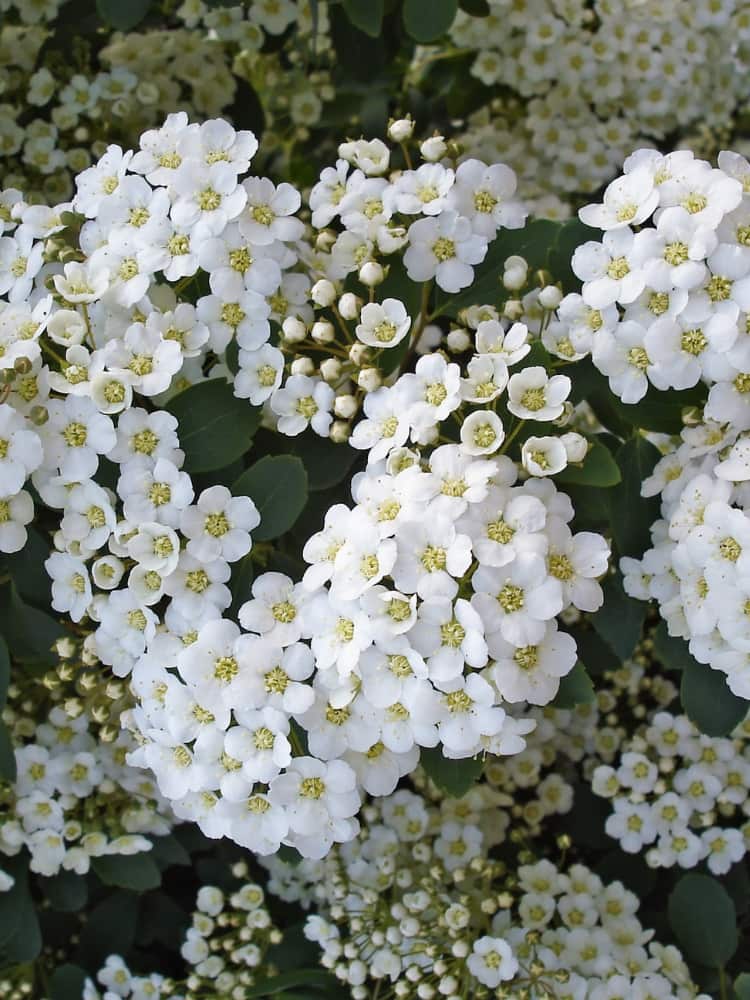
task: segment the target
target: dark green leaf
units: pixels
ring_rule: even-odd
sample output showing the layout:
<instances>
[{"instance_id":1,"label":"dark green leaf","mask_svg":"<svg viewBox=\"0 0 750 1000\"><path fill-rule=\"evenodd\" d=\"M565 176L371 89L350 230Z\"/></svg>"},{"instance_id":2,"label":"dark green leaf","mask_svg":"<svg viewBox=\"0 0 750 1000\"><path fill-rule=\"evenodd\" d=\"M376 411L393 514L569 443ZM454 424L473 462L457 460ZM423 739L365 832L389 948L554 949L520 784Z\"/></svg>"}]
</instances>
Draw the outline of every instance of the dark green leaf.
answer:
<instances>
[{"instance_id":1,"label":"dark green leaf","mask_svg":"<svg viewBox=\"0 0 750 1000\"><path fill-rule=\"evenodd\" d=\"M750 974L746 973L741 973L734 981L733 987L738 1000L750 1000Z\"/></svg>"},{"instance_id":2,"label":"dark green leaf","mask_svg":"<svg viewBox=\"0 0 750 1000\"><path fill-rule=\"evenodd\" d=\"M294 449L306 468L308 480L308 489L312 491L327 490L341 482L346 478L355 462L362 456L361 452L346 445L337 444L314 433L301 435L299 442L299 449Z\"/></svg>"},{"instance_id":3,"label":"dark green leaf","mask_svg":"<svg viewBox=\"0 0 750 1000\"><path fill-rule=\"evenodd\" d=\"M620 556L640 557L651 544L650 527L659 517L660 507L658 497L641 498L641 484L650 475L661 456L658 450L642 436L636 436L625 442L615 456L623 481L610 493L610 507L612 531Z\"/></svg>"},{"instance_id":4,"label":"dark green leaf","mask_svg":"<svg viewBox=\"0 0 750 1000\"><path fill-rule=\"evenodd\" d=\"M42 939L34 903L30 893L26 860L22 855L11 858L3 857L2 868L15 879L13 886L7 891L0 893L0 967L10 964L18 964L31 962L39 955L42 945Z\"/></svg>"},{"instance_id":5,"label":"dark green leaf","mask_svg":"<svg viewBox=\"0 0 750 1000\"><path fill-rule=\"evenodd\" d=\"M608 448L598 441L594 441L583 461L580 465L569 465L557 475L556 479L563 484L569 483L597 487L611 487L617 485L621 480L621 472Z\"/></svg>"},{"instance_id":6,"label":"dark green leaf","mask_svg":"<svg viewBox=\"0 0 750 1000\"><path fill-rule=\"evenodd\" d=\"M707 397L706 388L702 383L691 389L678 391L671 390L667 393L650 387L645 397L636 404L624 404L618 400L613 401L622 417L633 426L648 430L677 435L683 428L682 412L685 407L701 406Z\"/></svg>"},{"instance_id":7,"label":"dark green leaf","mask_svg":"<svg viewBox=\"0 0 750 1000\"><path fill-rule=\"evenodd\" d=\"M381 31L384 12L384 0L342 0L344 9L354 27L372 37L377 37Z\"/></svg>"},{"instance_id":8,"label":"dark green leaf","mask_svg":"<svg viewBox=\"0 0 750 1000\"><path fill-rule=\"evenodd\" d=\"M40 666L53 666L57 661L57 656L51 651L55 641L65 633L61 624L49 615L23 602L11 582L0 587L0 630L13 654L14 660Z\"/></svg>"},{"instance_id":9,"label":"dark green leaf","mask_svg":"<svg viewBox=\"0 0 750 1000\"><path fill-rule=\"evenodd\" d=\"M185 470L192 473L209 471L222 468L237 459L249 449L260 421L260 409L234 396L228 383L217 377L189 387L171 399L166 405L166 409L177 417L179 423L178 432L180 446L185 452Z\"/></svg>"},{"instance_id":10,"label":"dark green leaf","mask_svg":"<svg viewBox=\"0 0 750 1000\"><path fill-rule=\"evenodd\" d=\"M10 681L10 672L11 668L8 648L4 638L0 634L0 710L4 707L6 701L8 688Z\"/></svg>"},{"instance_id":11,"label":"dark green leaf","mask_svg":"<svg viewBox=\"0 0 750 1000\"><path fill-rule=\"evenodd\" d=\"M445 35L455 18L458 7L458 0L405 0L403 11L403 17L404 25L409 35L417 42L423 44L435 41Z\"/></svg>"},{"instance_id":12,"label":"dark green leaf","mask_svg":"<svg viewBox=\"0 0 750 1000\"><path fill-rule=\"evenodd\" d=\"M284 993L290 988L299 986L324 991L324 995L329 990L336 987L336 981L330 974L318 969L300 969L268 978L245 990L243 995L246 1000L271 996Z\"/></svg>"},{"instance_id":13,"label":"dark green leaf","mask_svg":"<svg viewBox=\"0 0 750 1000\"><path fill-rule=\"evenodd\" d=\"M107 897L89 912L88 919L81 932L79 947L74 960L91 969L99 969L109 954L126 955L132 946L134 940L138 913L138 901L134 892L116 891Z\"/></svg>"},{"instance_id":14,"label":"dark green leaf","mask_svg":"<svg viewBox=\"0 0 750 1000\"><path fill-rule=\"evenodd\" d=\"M603 606L592 616L591 621L597 632L622 661L631 656L641 636L647 605L643 602L627 596L624 591L619 573L607 578L602 585L604 596Z\"/></svg>"},{"instance_id":15,"label":"dark green leaf","mask_svg":"<svg viewBox=\"0 0 750 1000\"><path fill-rule=\"evenodd\" d=\"M5 723L0 718L0 780L15 781L17 771L13 745Z\"/></svg>"},{"instance_id":16,"label":"dark green leaf","mask_svg":"<svg viewBox=\"0 0 750 1000\"><path fill-rule=\"evenodd\" d=\"M253 539L261 541L274 539L291 529L304 507L307 499L307 475L302 461L295 456L290 455L264 456L238 478L232 486L234 496L246 495L252 499L260 512L261 524L253 531Z\"/></svg>"},{"instance_id":17,"label":"dark green leaf","mask_svg":"<svg viewBox=\"0 0 750 1000\"><path fill-rule=\"evenodd\" d=\"M27 541L22 550L5 556L5 560L19 596L25 602L44 610L49 607L51 598L51 583L43 563L49 555L50 545L38 531L30 525L27 528L28 536Z\"/></svg>"},{"instance_id":18,"label":"dark green leaf","mask_svg":"<svg viewBox=\"0 0 750 1000\"><path fill-rule=\"evenodd\" d=\"M174 835L166 835L152 839L153 846L149 855L162 870L174 866L189 866L191 862L188 852Z\"/></svg>"},{"instance_id":19,"label":"dark green leaf","mask_svg":"<svg viewBox=\"0 0 750 1000\"><path fill-rule=\"evenodd\" d=\"M668 904L669 921L687 959L711 967L723 966L732 956L737 949L738 939L736 924L736 913L730 896L717 880L709 876L695 873L688 873L681 878L671 893Z\"/></svg>"},{"instance_id":20,"label":"dark green leaf","mask_svg":"<svg viewBox=\"0 0 750 1000\"><path fill-rule=\"evenodd\" d=\"M161 873L157 864L146 852L133 855L106 855L92 859L92 869L104 884L137 891L143 891L158 887L161 883Z\"/></svg>"},{"instance_id":21,"label":"dark green leaf","mask_svg":"<svg viewBox=\"0 0 750 1000\"><path fill-rule=\"evenodd\" d=\"M84 983L87 976L86 971L79 966L67 963L56 968L50 979L49 988L50 1000L79 1000L82 995Z\"/></svg>"},{"instance_id":22,"label":"dark green leaf","mask_svg":"<svg viewBox=\"0 0 750 1000\"><path fill-rule=\"evenodd\" d=\"M575 640L577 645L578 658L585 667L588 675L599 676L608 670L617 670L621 663L620 659L602 637L591 627L584 627L580 624L570 627L568 630Z\"/></svg>"},{"instance_id":23,"label":"dark green leaf","mask_svg":"<svg viewBox=\"0 0 750 1000\"><path fill-rule=\"evenodd\" d=\"M473 758L455 759L445 758L439 748L422 748L420 761L426 773L441 790L452 797L461 797L470 789L482 772L484 767L484 760L481 755Z\"/></svg>"},{"instance_id":24,"label":"dark green leaf","mask_svg":"<svg viewBox=\"0 0 750 1000\"><path fill-rule=\"evenodd\" d=\"M44 879L41 883L41 887L50 904L54 910L65 912L76 912L84 906L88 897L88 888L86 876L78 875L74 872L61 869L57 875Z\"/></svg>"},{"instance_id":25,"label":"dark green leaf","mask_svg":"<svg viewBox=\"0 0 750 1000\"><path fill-rule=\"evenodd\" d=\"M668 630L666 622L661 621L655 630L652 636L654 654L665 668L682 671L689 661L695 662L684 639L670 636Z\"/></svg>"},{"instance_id":26,"label":"dark green leaf","mask_svg":"<svg viewBox=\"0 0 750 1000\"><path fill-rule=\"evenodd\" d=\"M231 617L236 618L241 605L251 598L251 588L254 577L254 567L251 554L249 553L233 565L229 585L232 596L232 601L229 611Z\"/></svg>"},{"instance_id":27,"label":"dark green leaf","mask_svg":"<svg viewBox=\"0 0 750 1000\"><path fill-rule=\"evenodd\" d=\"M728 687L725 674L705 664L700 664L691 657L684 665L680 689L680 696L683 708L693 723L705 734L716 737L729 735L737 724L744 719L750 706L750 702L733 694Z\"/></svg>"},{"instance_id":28,"label":"dark green leaf","mask_svg":"<svg viewBox=\"0 0 750 1000\"><path fill-rule=\"evenodd\" d=\"M459 0L459 5L460 9L474 17L487 17L490 13L490 8L487 0Z\"/></svg>"},{"instance_id":29,"label":"dark green leaf","mask_svg":"<svg viewBox=\"0 0 750 1000\"><path fill-rule=\"evenodd\" d=\"M591 238L591 230L576 218L572 218L565 221L559 228L557 236L548 254L547 264L555 282L560 282L565 293L579 291L582 283L574 274L571 267L572 256L577 247Z\"/></svg>"},{"instance_id":30,"label":"dark green leaf","mask_svg":"<svg viewBox=\"0 0 750 1000\"><path fill-rule=\"evenodd\" d=\"M129 31L141 22L148 12L151 5L152 0L96 0L97 9L101 17L107 24L120 31Z\"/></svg>"},{"instance_id":31,"label":"dark green leaf","mask_svg":"<svg viewBox=\"0 0 750 1000\"><path fill-rule=\"evenodd\" d=\"M593 685L583 665L579 660L568 674L561 678L559 690L553 702L554 707L562 709L571 709L580 704L591 703L595 701L595 694Z\"/></svg>"}]
</instances>

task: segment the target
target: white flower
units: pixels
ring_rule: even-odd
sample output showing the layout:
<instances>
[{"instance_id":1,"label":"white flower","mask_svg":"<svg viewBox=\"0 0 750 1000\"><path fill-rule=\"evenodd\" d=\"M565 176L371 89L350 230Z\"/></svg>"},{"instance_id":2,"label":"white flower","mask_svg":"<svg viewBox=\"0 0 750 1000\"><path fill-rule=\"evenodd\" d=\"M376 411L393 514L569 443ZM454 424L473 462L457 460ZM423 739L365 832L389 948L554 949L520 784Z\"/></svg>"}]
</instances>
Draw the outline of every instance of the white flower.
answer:
<instances>
[{"instance_id":1,"label":"white flower","mask_svg":"<svg viewBox=\"0 0 750 1000\"><path fill-rule=\"evenodd\" d=\"M563 470L568 464L567 453L562 440L558 437L539 437L531 436L522 444L522 464L529 474L535 476L551 476Z\"/></svg>"},{"instance_id":2,"label":"white flower","mask_svg":"<svg viewBox=\"0 0 750 1000\"><path fill-rule=\"evenodd\" d=\"M491 410L479 410L467 415L461 426L460 436L463 449L467 454L474 456L493 454L502 444L505 436L503 425L499 416Z\"/></svg>"},{"instance_id":3,"label":"white flower","mask_svg":"<svg viewBox=\"0 0 750 1000\"><path fill-rule=\"evenodd\" d=\"M17 228L12 236L0 236L0 294L7 294L10 302L22 301L28 298L32 290L34 279L42 267L43 242L34 242L34 238L28 227L22 225Z\"/></svg>"},{"instance_id":4,"label":"white flower","mask_svg":"<svg viewBox=\"0 0 750 1000\"><path fill-rule=\"evenodd\" d=\"M645 288L645 277L634 256L634 238L632 230L628 227L606 231L601 243L588 242L578 247L573 256L571 265L575 274L584 282L582 294L584 301L593 309L602 309L617 301L625 305L635 300Z\"/></svg>"},{"instance_id":5,"label":"white flower","mask_svg":"<svg viewBox=\"0 0 750 1000\"><path fill-rule=\"evenodd\" d=\"M276 187L268 178L248 178L242 183L247 195L247 205L239 220L239 229L243 236L252 244L258 246L271 244L275 240L290 242L300 238L304 230L302 222L292 216L300 208L301 198L299 192L288 183L283 183Z\"/></svg>"},{"instance_id":6,"label":"white flower","mask_svg":"<svg viewBox=\"0 0 750 1000\"><path fill-rule=\"evenodd\" d=\"M436 516L417 522L405 523L398 531L398 555L391 574L397 589L405 593L416 593L424 599L454 598L459 588L455 578L460 578L471 564L471 541L466 535L458 534L450 520L444 516Z\"/></svg>"},{"instance_id":7,"label":"white flower","mask_svg":"<svg viewBox=\"0 0 750 1000\"><path fill-rule=\"evenodd\" d=\"M369 346L380 349L393 347L404 339L411 327L411 321L402 302L393 298L385 298L382 303L368 303L361 310L360 321L355 330L358 339Z\"/></svg>"},{"instance_id":8,"label":"white flower","mask_svg":"<svg viewBox=\"0 0 750 1000\"><path fill-rule=\"evenodd\" d=\"M503 164L487 165L479 159L463 160L456 170L455 183L448 196L448 205L470 221L474 231L488 240L493 239L498 228L516 229L523 226L526 218L526 211L520 202L513 199L516 189L517 181L515 173Z\"/></svg>"},{"instance_id":9,"label":"white flower","mask_svg":"<svg viewBox=\"0 0 750 1000\"><path fill-rule=\"evenodd\" d=\"M38 436L27 424L24 418L9 404L4 403L0 405L0 475L3 493L9 495L19 493L28 476L41 465L43 458L42 444Z\"/></svg>"},{"instance_id":10,"label":"white flower","mask_svg":"<svg viewBox=\"0 0 750 1000\"><path fill-rule=\"evenodd\" d=\"M454 171L437 163L425 163L415 170L408 170L401 173L385 192L384 201L397 212L405 214L423 214L429 216L439 215L446 207L448 195L454 183Z\"/></svg>"},{"instance_id":11,"label":"white flower","mask_svg":"<svg viewBox=\"0 0 750 1000\"><path fill-rule=\"evenodd\" d=\"M434 278L439 287L448 292L457 292L471 284L474 276L473 266L483 261L487 251L487 242L483 237L473 232L469 220L459 216L456 212L447 210L435 218L425 218L412 223L408 230L409 246L404 256L404 263L408 275L412 280L424 282Z\"/></svg>"},{"instance_id":12,"label":"white flower","mask_svg":"<svg viewBox=\"0 0 750 1000\"><path fill-rule=\"evenodd\" d=\"M276 389L270 399L270 406L278 418L278 430L288 436L297 436L309 425L320 436L326 437L332 421L330 410L334 399L334 390L320 379L315 379L305 375L291 375L282 388Z\"/></svg>"},{"instance_id":13,"label":"white flower","mask_svg":"<svg viewBox=\"0 0 750 1000\"><path fill-rule=\"evenodd\" d=\"M238 184L236 172L233 166L220 160L205 166L193 160L187 162L177 171L172 183L176 197L171 210L171 218L176 225L190 230L200 222L207 234L216 235L224 229L227 223L240 215L247 201L247 195L243 187Z\"/></svg>"},{"instance_id":14,"label":"white flower","mask_svg":"<svg viewBox=\"0 0 750 1000\"><path fill-rule=\"evenodd\" d=\"M239 608L239 621L244 629L261 634L265 640L274 645L284 647L297 642L302 634L301 620L304 607L309 595L300 584L295 585L289 577L279 573L270 572L262 574L253 581L252 590L253 600L248 601Z\"/></svg>"},{"instance_id":15,"label":"white flower","mask_svg":"<svg viewBox=\"0 0 750 1000\"><path fill-rule=\"evenodd\" d=\"M252 500L247 497L234 498L225 486L212 486L201 493L196 504L183 510L180 517L180 531L189 539L187 549L189 553L202 561L221 557L231 563L250 552L251 544L250 532L260 523L260 516Z\"/></svg>"},{"instance_id":16,"label":"white flower","mask_svg":"<svg viewBox=\"0 0 750 1000\"><path fill-rule=\"evenodd\" d=\"M604 191L603 204L586 206L579 211L579 217L586 225L604 230L608 230L640 225L649 217L659 204L659 193L654 184L653 173L646 165L632 171L612 181Z\"/></svg>"},{"instance_id":17,"label":"white flower","mask_svg":"<svg viewBox=\"0 0 750 1000\"><path fill-rule=\"evenodd\" d=\"M536 553L521 551L512 562L500 568L479 566L471 582L475 593L470 602L482 617L488 637L499 629L505 641L519 645L539 642L544 635L547 622L562 610L563 604L561 582L548 574L543 558Z\"/></svg>"},{"instance_id":18,"label":"white flower","mask_svg":"<svg viewBox=\"0 0 750 1000\"><path fill-rule=\"evenodd\" d=\"M466 961L467 967L474 977L484 985L493 989L498 987L501 982L512 979L518 970L519 966L508 943L500 938L485 935L473 942L472 951Z\"/></svg>"},{"instance_id":19,"label":"white flower","mask_svg":"<svg viewBox=\"0 0 750 1000\"><path fill-rule=\"evenodd\" d=\"M55 274L53 279L56 290L68 303L92 302L100 298L109 286L109 278L105 268L92 266L89 261L81 263L73 261L65 264L63 268L63 274ZM81 339L85 332L85 321L76 313L61 310L65 315L65 321L57 312L53 317L55 322L51 329L57 334L57 327L64 323L66 330L72 324L81 331ZM68 343L74 342L68 336L57 342Z\"/></svg>"},{"instance_id":20,"label":"white flower","mask_svg":"<svg viewBox=\"0 0 750 1000\"><path fill-rule=\"evenodd\" d=\"M34 516L34 505L30 494L22 490L12 495L0 496L0 551L8 553L19 552L24 546L27 539L26 525L31 522Z\"/></svg>"},{"instance_id":21,"label":"white flower","mask_svg":"<svg viewBox=\"0 0 750 1000\"><path fill-rule=\"evenodd\" d=\"M520 419L529 419L537 421L554 420L562 414L565 401L570 393L571 381L567 376L561 375L548 376L546 370L540 366L533 366L511 375L508 385L508 410Z\"/></svg>"},{"instance_id":22,"label":"white flower","mask_svg":"<svg viewBox=\"0 0 750 1000\"><path fill-rule=\"evenodd\" d=\"M573 669L577 659L576 644L570 635L558 631L555 621L547 621L537 639L523 645L515 645L506 641L499 632L488 636L489 651L495 662L490 672L494 683L503 699L510 702L527 701L531 704L542 705L548 704L558 692L560 679Z\"/></svg>"}]
</instances>

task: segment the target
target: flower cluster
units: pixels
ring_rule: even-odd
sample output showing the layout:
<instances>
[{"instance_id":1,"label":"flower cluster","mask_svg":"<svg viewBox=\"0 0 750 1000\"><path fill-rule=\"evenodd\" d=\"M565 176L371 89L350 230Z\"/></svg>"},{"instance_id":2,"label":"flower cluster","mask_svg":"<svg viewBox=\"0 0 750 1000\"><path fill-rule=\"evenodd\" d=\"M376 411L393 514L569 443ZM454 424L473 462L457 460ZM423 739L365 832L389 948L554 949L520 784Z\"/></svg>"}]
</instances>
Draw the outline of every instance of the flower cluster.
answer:
<instances>
[{"instance_id":1,"label":"flower cluster","mask_svg":"<svg viewBox=\"0 0 750 1000\"><path fill-rule=\"evenodd\" d=\"M219 8L198 2L184 2L174 14L127 33L78 34L71 40L65 29L66 4L56 1L40 4L4 4L0 41L0 85L2 117L0 128L0 162L6 187L21 188L29 200L54 203L70 196L73 178L113 141L132 145L143 130L155 125L177 107L197 118L209 118L231 108L245 80L255 86L270 127L266 139L269 147L302 139L321 114L324 99L332 97L327 68L329 45L326 3L317 4L315 22L308 0L285 0L271 3L260 0ZM283 49L262 53L267 38L274 40L287 33ZM304 52L314 46L317 67L306 74Z\"/></svg>"},{"instance_id":2,"label":"flower cluster","mask_svg":"<svg viewBox=\"0 0 750 1000\"><path fill-rule=\"evenodd\" d=\"M651 384L658 389L688 389L703 381L712 387L705 411L707 418L745 430L750 424L750 409L745 398L750 384L746 347L747 315L750 308L750 163L737 153L721 152L718 170L686 150L663 155L651 150L638 150L625 161L623 175L607 186L602 203L585 207L578 213L586 224L605 231L601 242L585 242L573 255L572 268L583 283L581 295L569 295L561 302L559 315L577 352L591 354L594 365L608 377L611 390L625 403L638 403Z\"/></svg>"},{"instance_id":3,"label":"flower cluster","mask_svg":"<svg viewBox=\"0 0 750 1000\"><path fill-rule=\"evenodd\" d=\"M49 877L63 870L86 874L93 860L104 855L130 855L151 849L151 836L169 833L175 819L151 777L126 764L126 755L136 747L131 735L119 729L119 715L129 700L125 685L93 664L85 665L74 653L73 643L67 639L58 644L66 655L57 667L39 679L19 679L11 684L3 718L14 746L16 779L0 786L0 855L15 855L25 848L30 854L29 870ZM0 873L0 889L9 889L11 882Z\"/></svg>"},{"instance_id":4,"label":"flower cluster","mask_svg":"<svg viewBox=\"0 0 750 1000\"><path fill-rule=\"evenodd\" d=\"M214 885L202 885L197 894L194 912L179 953L189 968L184 980L176 980L157 973L142 975L133 973L120 955L110 955L96 977L103 990L99 990L89 978L85 984L81 1000L159 1000L163 998L183 1000L201 995L242 998L258 978L277 971L267 960L268 949L282 940L282 933L273 923L265 902L265 894L260 886L247 880L247 866L240 862L232 868L237 888L229 893Z\"/></svg>"},{"instance_id":5,"label":"flower cluster","mask_svg":"<svg viewBox=\"0 0 750 1000\"><path fill-rule=\"evenodd\" d=\"M628 151L638 145L656 143L675 135L711 156L728 137L744 106L743 80L750 62L750 16L745 5L737 0L708 5L676 0L657 6L636 1L624 3L542 0L509 4L508 0L489 0L489 16L479 17L460 12L450 32L459 57L468 51L473 58L471 73L489 89L479 111L469 116L461 142L472 155L499 158L517 170L524 195L537 201L540 213L560 214L572 196L593 192L612 178Z\"/></svg>"},{"instance_id":6,"label":"flower cluster","mask_svg":"<svg viewBox=\"0 0 750 1000\"><path fill-rule=\"evenodd\" d=\"M750 829L743 819L747 815L748 781L750 777L750 750L747 743L750 727L747 721L737 727L731 738L713 738L699 733L687 717L663 711L653 715L648 724L636 731L622 748L615 766L601 765L593 774L592 788L596 794L612 800L613 811L606 823L605 830L627 853L638 853L651 844L644 857L650 866L692 868L704 860L712 873L722 875L745 856L750 839Z\"/></svg>"},{"instance_id":7,"label":"flower cluster","mask_svg":"<svg viewBox=\"0 0 750 1000\"><path fill-rule=\"evenodd\" d=\"M306 935L322 947L322 964L349 986L354 1000L367 998L375 980L389 981L394 997L460 997L462 989L478 997L524 996L540 997L639 995L694 997L698 993L676 948L659 946L637 918L638 899L618 882L606 885L584 865L557 866L552 861L526 857L511 872L504 862L487 857L495 838L494 794L482 784L464 798L433 803L403 789L366 809L368 824L356 841L336 848L324 862L303 862L293 868L275 857L267 862L272 874L271 885L278 884L287 899L299 899L316 909L306 922Z\"/></svg>"}]
</instances>

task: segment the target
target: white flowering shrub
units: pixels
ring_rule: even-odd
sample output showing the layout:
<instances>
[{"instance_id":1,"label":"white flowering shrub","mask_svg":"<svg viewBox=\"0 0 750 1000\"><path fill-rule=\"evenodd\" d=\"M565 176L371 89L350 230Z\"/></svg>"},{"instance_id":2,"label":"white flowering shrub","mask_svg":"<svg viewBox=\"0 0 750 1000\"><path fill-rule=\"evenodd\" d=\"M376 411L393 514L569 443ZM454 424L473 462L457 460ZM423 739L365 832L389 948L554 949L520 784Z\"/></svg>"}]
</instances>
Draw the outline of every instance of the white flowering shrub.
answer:
<instances>
[{"instance_id":1,"label":"white flowering shrub","mask_svg":"<svg viewBox=\"0 0 750 1000\"><path fill-rule=\"evenodd\" d=\"M587 5L466 0L254 0L0 2L0 604L0 996L9 1000L131 1000L485 998L603 1000L748 996L748 590L746 521L750 170L743 145L748 17L740 3ZM559 223L587 195L595 202Z\"/></svg>"}]
</instances>

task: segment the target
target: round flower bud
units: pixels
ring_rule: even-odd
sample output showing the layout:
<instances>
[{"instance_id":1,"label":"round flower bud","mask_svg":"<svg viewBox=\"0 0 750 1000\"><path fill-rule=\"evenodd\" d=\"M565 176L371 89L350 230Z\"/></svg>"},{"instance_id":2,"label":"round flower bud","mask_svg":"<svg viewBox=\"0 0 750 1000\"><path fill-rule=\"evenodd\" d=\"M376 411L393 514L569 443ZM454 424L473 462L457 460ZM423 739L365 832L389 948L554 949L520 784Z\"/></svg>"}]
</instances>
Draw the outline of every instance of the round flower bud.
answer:
<instances>
[{"instance_id":1,"label":"round flower bud","mask_svg":"<svg viewBox=\"0 0 750 1000\"><path fill-rule=\"evenodd\" d=\"M518 321L524 312L523 305L520 300L508 300L505 304L503 310L503 315L504 317L513 321Z\"/></svg>"},{"instance_id":2,"label":"round flower bud","mask_svg":"<svg viewBox=\"0 0 750 1000\"><path fill-rule=\"evenodd\" d=\"M351 427L347 422L337 420L332 423L330 430L330 437L336 444L344 444L348 441L351 434Z\"/></svg>"},{"instance_id":3,"label":"round flower bud","mask_svg":"<svg viewBox=\"0 0 750 1000\"><path fill-rule=\"evenodd\" d=\"M340 298L338 304L338 309L342 318L346 320L353 320L358 317L361 306L361 302L359 298L351 292L346 292Z\"/></svg>"},{"instance_id":4,"label":"round flower bud","mask_svg":"<svg viewBox=\"0 0 750 1000\"><path fill-rule=\"evenodd\" d=\"M334 303L336 296L336 291L335 287L331 281L327 279L321 279L312 286L311 292L311 296L314 303L322 307L328 307Z\"/></svg>"},{"instance_id":5,"label":"round flower bud","mask_svg":"<svg viewBox=\"0 0 750 1000\"><path fill-rule=\"evenodd\" d=\"M315 242L316 249L322 252L326 253L330 252L331 248L335 242L337 237L335 232L331 230L322 230L317 236Z\"/></svg>"},{"instance_id":6,"label":"round flower bud","mask_svg":"<svg viewBox=\"0 0 750 1000\"><path fill-rule=\"evenodd\" d=\"M284 339L289 343L294 343L302 341L306 338L307 332L304 323L296 317L290 316L283 321L282 330Z\"/></svg>"},{"instance_id":7,"label":"round flower bud","mask_svg":"<svg viewBox=\"0 0 750 1000\"><path fill-rule=\"evenodd\" d=\"M348 419L354 416L358 409L358 403L355 396L351 394L344 394L336 397L333 408L336 416Z\"/></svg>"},{"instance_id":8,"label":"round flower bud","mask_svg":"<svg viewBox=\"0 0 750 1000\"><path fill-rule=\"evenodd\" d=\"M368 287L373 287L382 283L385 277L385 273L383 267L378 262L372 261L368 261L363 264L359 271L359 279L361 283Z\"/></svg>"},{"instance_id":9,"label":"round flower bud","mask_svg":"<svg viewBox=\"0 0 750 1000\"><path fill-rule=\"evenodd\" d=\"M327 320L319 320L314 323L311 329L311 335L312 339L319 343L331 343L335 338L335 330L332 323Z\"/></svg>"},{"instance_id":10,"label":"round flower bud","mask_svg":"<svg viewBox=\"0 0 750 1000\"><path fill-rule=\"evenodd\" d=\"M313 360L307 357L299 357L294 360L290 366L292 375L306 375L310 376L314 374L315 370L315 366Z\"/></svg>"},{"instance_id":11,"label":"round flower bud","mask_svg":"<svg viewBox=\"0 0 750 1000\"><path fill-rule=\"evenodd\" d=\"M539 292L539 302L546 310L551 311L555 310L559 305L562 299L562 292L556 285L547 285Z\"/></svg>"},{"instance_id":12,"label":"round flower bud","mask_svg":"<svg viewBox=\"0 0 750 1000\"><path fill-rule=\"evenodd\" d=\"M570 432L561 436L560 439L566 451L568 462L582 462L587 454L588 448L588 443L585 437L575 432Z\"/></svg>"},{"instance_id":13,"label":"round flower bud","mask_svg":"<svg viewBox=\"0 0 750 1000\"><path fill-rule=\"evenodd\" d=\"M342 364L340 360L336 358L326 358L320 365L320 373L325 382L334 382L340 377Z\"/></svg>"},{"instance_id":14,"label":"round flower bud","mask_svg":"<svg viewBox=\"0 0 750 1000\"><path fill-rule=\"evenodd\" d=\"M440 160L446 153L448 148L444 138L438 134L420 143L420 152L423 158L428 161L433 162Z\"/></svg>"},{"instance_id":15,"label":"round flower bud","mask_svg":"<svg viewBox=\"0 0 750 1000\"><path fill-rule=\"evenodd\" d=\"M381 375L378 369L373 367L362 368L358 374L357 379L357 384L366 392L371 392L380 387L382 383Z\"/></svg>"},{"instance_id":16,"label":"round flower bud","mask_svg":"<svg viewBox=\"0 0 750 1000\"><path fill-rule=\"evenodd\" d=\"M504 270L511 270L520 269L528 273L528 263L526 259L519 255L510 255L503 263Z\"/></svg>"},{"instance_id":17,"label":"round flower bud","mask_svg":"<svg viewBox=\"0 0 750 1000\"><path fill-rule=\"evenodd\" d=\"M450 331L447 337L447 345L449 350L455 353L460 353L469 349L471 345L471 339L467 331L461 328L458 328Z\"/></svg>"},{"instance_id":18,"label":"round flower bud","mask_svg":"<svg viewBox=\"0 0 750 1000\"><path fill-rule=\"evenodd\" d=\"M389 123L387 134L392 141L400 143L403 142L412 136L415 126L415 122L407 114L407 118L392 120Z\"/></svg>"},{"instance_id":19,"label":"round flower bud","mask_svg":"<svg viewBox=\"0 0 750 1000\"><path fill-rule=\"evenodd\" d=\"M527 276L527 271L519 268L512 268L504 271L502 279L504 287L511 291L518 291L526 284Z\"/></svg>"},{"instance_id":20,"label":"round flower bud","mask_svg":"<svg viewBox=\"0 0 750 1000\"><path fill-rule=\"evenodd\" d=\"M354 343L349 351L349 358L352 363L359 367L368 361L371 353L367 345L360 343Z\"/></svg>"}]
</instances>

